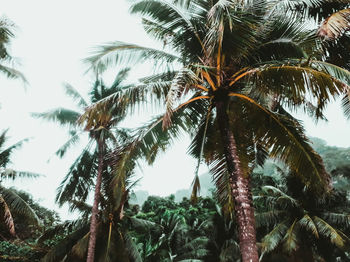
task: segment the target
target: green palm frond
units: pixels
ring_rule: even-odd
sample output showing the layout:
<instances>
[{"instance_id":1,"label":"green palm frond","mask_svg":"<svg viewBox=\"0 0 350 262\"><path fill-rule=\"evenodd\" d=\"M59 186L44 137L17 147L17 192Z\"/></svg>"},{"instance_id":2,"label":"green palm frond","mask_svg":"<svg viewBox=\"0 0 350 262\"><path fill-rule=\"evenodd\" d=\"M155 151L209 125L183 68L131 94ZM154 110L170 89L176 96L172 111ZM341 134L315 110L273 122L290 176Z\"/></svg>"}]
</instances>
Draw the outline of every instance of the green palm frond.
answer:
<instances>
[{"instance_id":1,"label":"green palm frond","mask_svg":"<svg viewBox=\"0 0 350 262\"><path fill-rule=\"evenodd\" d=\"M202 45L202 42L196 27L194 26L193 21L189 16L189 14L186 9L183 9L183 6L179 5L173 4L171 2L155 0L147 1L142 0L138 2L131 7L131 13L138 13L147 18L147 17L151 18L155 22L159 22L171 32L178 32L181 34L186 35L187 39L191 39Z\"/></svg>"},{"instance_id":2,"label":"green palm frond","mask_svg":"<svg viewBox=\"0 0 350 262\"><path fill-rule=\"evenodd\" d=\"M344 227L346 228L350 226L350 214L344 213L327 212L323 212L321 215L326 221L330 221L329 222L338 226Z\"/></svg>"},{"instance_id":3,"label":"green palm frond","mask_svg":"<svg viewBox=\"0 0 350 262\"><path fill-rule=\"evenodd\" d=\"M82 201L75 200L71 200L67 203L69 203L69 210L72 212L76 210L78 210L80 213L89 215L91 212L92 206ZM86 215L85 216L86 218Z\"/></svg>"},{"instance_id":4,"label":"green palm frond","mask_svg":"<svg viewBox=\"0 0 350 262\"><path fill-rule=\"evenodd\" d=\"M266 148L269 148L271 158L280 159L289 166L290 170L302 178L306 185L316 192L322 194L324 189L329 189L330 181L329 176L325 169L322 159L312 148L309 141L304 134L303 128L298 121L289 117L272 112L262 106L254 100L246 96L238 94L232 94L242 101L250 117L250 122L259 126L259 128L256 132L256 136L259 140L257 141L264 141Z\"/></svg>"},{"instance_id":5,"label":"green palm frond","mask_svg":"<svg viewBox=\"0 0 350 262\"><path fill-rule=\"evenodd\" d=\"M289 227L288 225L288 221L286 220L276 225L274 229L262 239L261 248L262 246L262 252L261 257L266 253L268 253L275 249L282 241L284 238Z\"/></svg>"},{"instance_id":6,"label":"green palm frond","mask_svg":"<svg viewBox=\"0 0 350 262\"><path fill-rule=\"evenodd\" d=\"M13 151L14 150L19 148L22 147L23 143L28 141L29 139L27 138L22 140L21 140L12 145L0 150L0 167L5 168L10 162L10 158ZM6 137L7 130L4 130L0 137L0 147L3 147L6 140L7 140L7 135Z\"/></svg>"},{"instance_id":7,"label":"green palm frond","mask_svg":"<svg viewBox=\"0 0 350 262\"><path fill-rule=\"evenodd\" d=\"M110 88L108 89L114 90L118 88L122 88L120 86L124 80L125 81L128 78L131 68L127 67L127 68L122 69L119 71L118 72Z\"/></svg>"},{"instance_id":8,"label":"green palm frond","mask_svg":"<svg viewBox=\"0 0 350 262\"><path fill-rule=\"evenodd\" d=\"M316 238L319 238L319 236L316 224L314 222L311 217L307 214L305 214L298 222L299 225L303 227L307 230L311 232Z\"/></svg>"},{"instance_id":9,"label":"green palm frond","mask_svg":"<svg viewBox=\"0 0 350 262\"><path fill-rule=\"evenodd\" d=\"M164 129L168 128L171 124L171 119L176 103L180 100L181 102L181 97L186 93L191 85L196 83L198 80L198 78L193 71L186 68L182 68L182 69L178 71L178 72L173 79L168 93L166 99L166 105L165 103L166 110L164 116L163 123L163 127Z\"/></svg>"},{"instance_id":10,"label":"green palm frond","mask_svg":"<svg viewBox=\"0 0 350 262\"><path fill-rule=\"evenodd\" d=\"M67 174L57 189L56 201L59 205L63 205L64 203L73 199L78 199L84 201L88 198L89 190L94 184L93 180L96 174L97 166L96 160L97 158L96 154L90 153L90 143L71 166Z\"/></svg>"},{"instance_id":11,"label":"green palm frond","mask_svg":"<svg viewBox=\"0 0 350 262\"><path fill-rule=\"evenodd\" d=\"M284 237L283 242L283 247L289 254L297 250L298 246L298 240L296 230L297 225L297 221L296 218L290 227L287 231Z\"/></svg>"},{"instance_id":12,"label":"green palm frond","mask_svg":"<svg viewBox=\"0 0 350 262\"><path fill-rule=\"evenodd\" d=\"M63 222L45 229L44 233L35 241L40 244L44 243L44 241L51 239L57 235L60 234L70 234L75 231L78 230L87 225L87 221L84 219L79 219L75 220L67 220Z\"/></svg>"},{"instance_id":13,"label":"green palm frond","mask_svg":"<svg viewBox=\"0 0 350 262\"><path fill-rule=\"evenodd\" d=\"M78 105L83 109L88 106L88 104L84 98L82 96L72 85L68 83L65 83L63 84L66 94L74 100L77 104Z\"/></svg>"},{"instance_id":14,"label":"green palm frond","mask_svg":"<svg viewBox=\"0 0 350 262\"><path fill-rule=\"evenodd\" d=\"M302 108L305 112L309 112L306 106L309 100L306 100L307 96L311 96L309 101L317 101L316 108L314 115L317 118L322 116L322 113L329 102L336 97L344 93L346 89L346 84L343 83L344 78L350 75L346 70L339 70L339 68L327 66L327 69L323 62L313 61L309 62L311 66L303 66L303 63L308 63L307 59L300 61L299 65L284 65L268 66L257 69L255 75L250 78L252 80L254 77L254 81L261 92L266 94L270 92L278 96L281 105L294 110L297 108ZM333 69L338 75L333 76ZM341 73L342 79L337 78Z\"/></svg>"},{"instance_id":15,"label":"green palm frond","mask_svg":"<svg viewBox=\"0 0 350 262\"><path fill-rule=\"evenodd\" d=\"M82 133L83 132L75 131L70 131L70 137L55 153L58 157L63 158L66 153L72 146L76 144L80 141L80 137Z\"/></svg>"},{"instance_id":16,"label":"green palm frond","mask_svg":"<svg viewBox=\"0 0 350 262\"><path fill-rule=\"evenodd\" d=\"M75 257L80 259L84 259L86 256L88 248L88 244L89 240L90 232L86 234L77 241L71 249L70 251L74 256Z\"/></svg>"},{"instance_id":17,"label":"green palm frond","mask_svg":"<svg viewBox=\"0 0 350 262\"><path fill-rule=\"evenodd\" d=\"M36 178L42 176L42 175L37 173L25 171L19 171L7 168L5 169L0 171L0 177L2 181L2 179L9 180L14 180L18 178Z\"/></svg>"},{"instance_id":18,"label":"green palm frond","mask_svg":"<svg viewBox=\"0 0 350 262\"><path fill-rule=\"evenodd\" d=\"M89 232L89 225L86 225L70 234L62 240L55 246L43 257L41 261L44 262L54 262L61 261L67 254L77 242Z\"/></svg>"},{"instance_id":19,"label":"green palm frond","mask_svg":"<svg viewBox=\"0 0 350 262\"><path fill-rule=\"evenodd\" d=\"M286 215L286 213L285 211L277 210L268 210L270 211L262 212L256 212L255 215L256 228L263 227L277 224L280 218Z\"/></svg>"},{"instance_id":20,"label":"green palm frond","mask_svg":"<svg viewBox=\"0 0 350 262\"><path fill-rule=\"evenodd\" d=\"M133 229L137 231L138 232L142 232L147 233L152 231L155 232L160 232L161 230L161 226L151 221L150 221L143 219L132 217L131 217L127 219L129 219Z\"/></svg>"},{"instance_id":21,"label":"green palm frond","mask_svg":"<svg viewBox=\"0 0 350 262\"><path fill-rule=\"evenodd\" d=\"M19 79L23 81L25 83L27 83L27 81L25 77L21 72L16 69L12 67L7 66L3 64L0 64L0 72L4 73L8 78L13 79Z\"/></svg>"},{"instance_id":22,"label":"green palm frond","mask_svg":"<svg viewBox=\"0 0 350 262\"><path fill-rule=\"evenodd\" d=\"M20 196L16 194L13 190L2 187L0 187L0 192L3 198L6 202L8 206L12 213L13 214L15 214L20 215L25 217L30 221L36 224L37 225L41 225L42 223L38 217L35 212Z\"/></svg>"},{"instance_id":23,"label":"green palm frond","mask_svg":"<svg viewBox=\"0 0 350 262\"><path fill-rule=\"evenodd\" d=\"M108 67L121 64L127 65L131 65L136 62L140 62L141 63L150 59L161 62L171 63L180 59L176 56L168 53L164 51L157 50L157 49L139 46L134 44L130 44L122 42L117 41L115 42L107 43L98 47L89 58L84 59L84 62L90 65L90 69L92 69L98 72L102 72Z\"/></svg>"},{"instance_id":24,"label":"green palm frond","mask_svg":"<svg viewBox=\"0 0 350 262\"><path fill-rule=\"evenodd\" d=\"M68 109L64 108L55 108L57 109L50 110L43 113L32 113L32 117L43 119L48 121L57 122L61 125L76 126L78 118L80 117L80 113L73 110Z\"/></svg>"},{"instance_id":25,"label":"green palm frond","mask_svg":"<svg viewBox=\"0 0 350 262\"><path fill-rule=\"evenodd\" d=\"M297 200L287 194L283 192L278 188L273 186L264 186L260 189L268 195L271 195L275 197L275 201L280 203L282 202L286 202L291 206L297 207L299 204Z\"/></svg>"},{"instance_id":26,"label":"green palm frond","mask_svg":"<svg viewBox=\"0 0 350 262\"><path fill-rule=\"evenodd\" d=\"M131 236L129 235L131 234L126 233L125 235L124 233L125 245L125 246L130 257L131 257L132 261L137 262L143 262L140 252L138 251L138 247Z\"/></svg>"},{"instance_id":27,"label":"green palm frond","mask_svg":"<svg viewBox=\"0 0 350 262\"><path fill-rule=\"evenodd\" d=\"M339 248L343 249L344 248L346 243L349 243L349 238L348 238L343 234L341 232L334 228L322 219L314 215L313 220L317 227L319 234L330 239L331 242Z\"/></svg>"},{"instance_id":28,"label":"green palm frond","mask_svg":"<svg viewBox=\"0 0 350 262\"><path fill-rule=\"evenodd\" d=\"M350 92L346 92L348 93L342 98L342 101L341 101L344 114L347 119L350 119Z\"/></svg>"},{"instance_id":29,"label":"green palm frond","mask_svg":"<svg viewBox=\"0 0 350 262\"><path fill-rule=\"evenodd\" d=\"M230 180L229 174L227 171L225 158L222 156L220 157L219 157L210 164L210 173L212 174L214 183L215 183L216 189L216 194L219 202L222 206L225 213L225 215L230 215L231 217L234 210L234 201L233 197L231 193Z\"/></svg>"}]
</instances>

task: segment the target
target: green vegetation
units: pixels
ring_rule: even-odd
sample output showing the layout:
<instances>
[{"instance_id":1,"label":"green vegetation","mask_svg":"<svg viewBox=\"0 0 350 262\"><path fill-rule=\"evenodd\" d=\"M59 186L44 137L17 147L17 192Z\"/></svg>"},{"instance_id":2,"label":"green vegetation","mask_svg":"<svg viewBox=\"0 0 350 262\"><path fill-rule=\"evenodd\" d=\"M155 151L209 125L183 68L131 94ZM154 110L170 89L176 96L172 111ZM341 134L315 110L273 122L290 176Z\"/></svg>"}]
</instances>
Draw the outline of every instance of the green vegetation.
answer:
<instances>
[{"instance_id":1,"label":"green vegetation","mask_svg":"<svg viewBox=\"0 0 350 262\"><path fill-rule=\"evenodd\" d=\"M177 262L201 261L206 262L275 262L280 261L295 262L350 261L350 148L332 147L320 139L307 137L301 122L292 116L293 111L302 110L316 121L325 120L324 108L335 99L341 97L345 117L350 118L350 71L349 42L350 4L340 1L277 1L261 0L245 1L223 0L218 1L196 0L138 0L131 5L130 12L140 16L145 30L149 36L163 44L163 48L155 49L118 41L100 46L92 55L84 60L95 79L87 100L71 85L65 84L66 94L76 102L78 110L59 108L32 115L68 128L70 139L55 153L61 158L85 135L88 141L72 165L57 190L56 201L59 205L68 204L71 211L76 211L81 215L75 220L62 222L56 212L42 207L27 193L0 185L0 261L31 261L54 262L64 261ZM191 141L187 152L198 161L191 191L181 190L167 197L149 196L147 192L134 192L134 168L143 161L151 164L179 138L181 134L189 134ZM10 78L26 78L9 64L12 60L8 50L12 36L12 23L0 19L0 71ZM0 134L0 180L22 177L41 179L37 174L9 169L11 153L22 145L26 139L6 148L6 130ZM162 113L143 126L132 129L121 127L122 121L133 116L136 109L146 109L150 106L157 107ZM149 62L155 70L153 74L127 85L131 64ZM104 83L105 72L117 66L123 66L110 86ZM199 168L203 163L209 167L209 173L199 176ZM311 25L326 19L318 29Z\"/></svg>"}]
</instances>

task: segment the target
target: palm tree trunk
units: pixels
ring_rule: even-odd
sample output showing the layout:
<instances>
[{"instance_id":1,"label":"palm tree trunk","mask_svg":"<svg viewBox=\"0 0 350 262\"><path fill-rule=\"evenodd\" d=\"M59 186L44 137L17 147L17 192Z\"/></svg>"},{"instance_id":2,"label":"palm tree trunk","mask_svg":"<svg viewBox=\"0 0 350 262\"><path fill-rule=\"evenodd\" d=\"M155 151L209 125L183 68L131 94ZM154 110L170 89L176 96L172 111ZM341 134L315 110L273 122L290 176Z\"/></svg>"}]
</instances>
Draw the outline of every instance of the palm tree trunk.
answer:
<instances>
[{"instance_id":1,"label":"palm tree trunk","mask_svg":"<svg viewBox=\"0 0 350 262\"><path fill-rule=\"evenodd\" d=\"M236 143L232 132L229 127L229 119L226 111L227 105L225 101L216 101L217 119L221 135L222 143L224 146L224 152L228 171L230 178L230 185L235 202L235 211L238 227L240 251L241 252L242 262L259 262L256 240L256 235L254 211L249 182L249 178L244 176L240 166L240 162L237 151Z\"/></svg>"},{"instance_id":2,"label":"palm tree trunk","mask_svg":"<svg viewBox=\"0 0 350 262\"><path fill-rule=\"evenodd\" d=\"M103 164L103 142L99 137L98 142L98 173L96 181L94 199L92 210L92 213L90 225L90 234L88 248L87 258L86 262L94 262L94 258L96 242L97 228L97 224L98 208L100 197L101 184L102 180Z\"/></svg>"}]
</instances>

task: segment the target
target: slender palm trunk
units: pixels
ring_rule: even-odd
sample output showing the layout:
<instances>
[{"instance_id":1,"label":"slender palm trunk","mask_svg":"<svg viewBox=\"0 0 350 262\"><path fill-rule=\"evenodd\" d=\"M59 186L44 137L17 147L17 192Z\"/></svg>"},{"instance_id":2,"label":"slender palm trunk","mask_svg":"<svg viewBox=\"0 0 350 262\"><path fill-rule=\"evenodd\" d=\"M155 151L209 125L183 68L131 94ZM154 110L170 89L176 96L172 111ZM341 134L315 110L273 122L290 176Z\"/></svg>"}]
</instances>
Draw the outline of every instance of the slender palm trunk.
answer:
<instances>
[{"instance_id":1,"label":"slender palm trunk","mask_svg":"<svg viewBox=\"0 0 350 262\"><path fill-rule=\"evenodd\" d=\"M90 225L90 234L88 248L87 258L86 262L94 262L94 258L96 242L97 228L98 204L99 206L100 194L102 177L103 167L103 142L99 137L98 142L98 173L96 181L94 199L92 210L91 220Z\"/></svg>"},{"instance_id":2,"label":"slender palm trunk","mask_svg":"<svg viewBox=\"0 0 350 262\"><path fill-rule=\"evenodd\" d=\"M227 105L225 101L217 101L216 104L218 125L220 130L222 142L224 146L224 152L227 166L230 177L230 185L235 202L235 211L238 227L240 251L241 252L242 262L259 262L256 240L256 235L254 211L249 182L249 178L244 176L240 166L240 162L237 151L236 143L232 132L229 126L229 119L226 111Z\"/></svg>"}]
</instances>

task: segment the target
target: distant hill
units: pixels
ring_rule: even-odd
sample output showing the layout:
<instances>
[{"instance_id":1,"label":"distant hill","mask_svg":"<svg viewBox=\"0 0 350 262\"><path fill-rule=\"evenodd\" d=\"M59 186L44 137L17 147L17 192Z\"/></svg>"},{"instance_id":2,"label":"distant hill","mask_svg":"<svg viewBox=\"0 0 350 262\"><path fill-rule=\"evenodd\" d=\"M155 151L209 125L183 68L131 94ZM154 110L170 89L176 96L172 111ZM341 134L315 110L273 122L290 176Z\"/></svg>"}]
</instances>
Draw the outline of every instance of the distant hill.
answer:
<instances>
[{"instance_id":1,"label":"distant hill","mask_svg":"<svg viewBox=\"0 0 350 262\"><path fill-rule=\"evenodd\" d=\"M348 171L350 164L350 148L345 148L327 145L327 142L319 138L311 137L312 146L316 152L320 154L323 159L326 168L328 172L333 173L337 169L338 174L341 170L343 172L347 167L346 172L350 175L350 171ZM214 186L211 176L208 172L199 176L201 185L200 196L211 196ZM257 172L262 173L266 176L274 176L276 173L276 164L273 160L268 160L265 164L264 168L260 168L256 169ZM142 190L138 190L140 191L135 191L134 195L131 199L130 203L142 205L149 195L149 192ZM173 193L171 193L175 195L175 201L179 202L185 197L189 198L191 194L191 189L189 184L188 189L180 189Z\"/></svg>"},{"instance_id":2,"label":"distant hill","mask_svg":"<svg viewBox=\"0 0 350 262\"><path fill-rule=\"evenodd\" d=\"M211 177L209 173L206 173L199 176L201 186L200 195L201 196L205 197L206 196L211 196L212 193L211 193L214 189L214 185L212 181ZM139 191L135 191L133 195L131 196L130 203L135 204L142 205L146 200L149 195L149 192L144 190L137 190ZM175 201L177 202L181 202L184 197L189 198L190 198L191 194L191 191L190 184L188 189L180 189L173 193L169 193L175 195Z\"/></svg>"}]
</instances>

